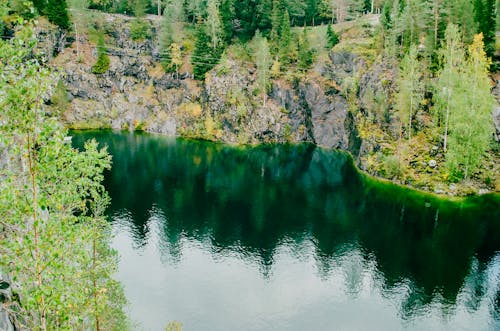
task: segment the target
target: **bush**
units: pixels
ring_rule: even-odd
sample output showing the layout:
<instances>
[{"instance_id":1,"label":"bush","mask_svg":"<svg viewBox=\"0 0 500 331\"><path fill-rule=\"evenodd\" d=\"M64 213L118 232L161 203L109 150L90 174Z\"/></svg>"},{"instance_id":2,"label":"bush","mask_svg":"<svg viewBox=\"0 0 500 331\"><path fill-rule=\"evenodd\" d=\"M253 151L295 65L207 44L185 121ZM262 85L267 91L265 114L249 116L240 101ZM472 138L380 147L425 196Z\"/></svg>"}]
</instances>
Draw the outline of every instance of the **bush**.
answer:
<instances>
[{"instance_id":1,"label":"bush","mask_svg":"<svg viewBox=\"0 0 500 331\"><path fill-rule=\"evenodd\" d=\"M403 166L401 162L397 156L391 155L384 158L383 169L385 173L385 174L388 178L392 178L401 176L403 172Z\"/></svg>"},{"instance_id":2,"label":"bush","mask_svg":"<svg viewBox=\"0 0 500 331\"><path fill-rule=\"evenodd\" d=\"M145 20L141 19L134 19L132 22L131 26L130 35L133 40L140 40L147 39L149 36L149 28L148 24Z\"/></svg>"},{"instance_id":3,"label":"bush","mask_svg":"<svg viewBox=\"0 0 500 331\"><path fill-rule=\"evenodd\" d=\"M108 71L110 64L110 60L107 54L103 52L98 55L98 58L96 62L92 68L92 73L97 74L103 74Z\"/></svg>"}]
</instances>

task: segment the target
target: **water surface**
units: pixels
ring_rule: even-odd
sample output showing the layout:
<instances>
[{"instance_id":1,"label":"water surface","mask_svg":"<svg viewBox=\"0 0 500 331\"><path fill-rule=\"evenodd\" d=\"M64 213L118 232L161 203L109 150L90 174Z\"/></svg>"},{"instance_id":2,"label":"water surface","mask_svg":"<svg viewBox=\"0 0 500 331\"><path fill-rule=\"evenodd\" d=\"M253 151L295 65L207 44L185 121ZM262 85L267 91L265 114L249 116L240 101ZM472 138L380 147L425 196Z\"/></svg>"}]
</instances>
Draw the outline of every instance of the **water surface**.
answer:
<instances>
[{"instance_id":1,"label":"water surface","mask_svg":"<svg viewBox=\"0 0 500 331\"><path fill-rule=\"evenodd\" d=\"M182 322L184 331L334 330L500 330L500 207L498 195L453 202L365 178L359 174L346 154L305 145L235 148L219 144L138 134L103 132L75 133L74 143L80 147L87 138L94 138L106 146L113 157L113 170L107 174L105 184L112 198L112 204L108 211L116 235L113 244L121 256L118 278L124 284L132 319L138 322L140 330L163 330L170 320Z\"/></svg>"}]
</instances>

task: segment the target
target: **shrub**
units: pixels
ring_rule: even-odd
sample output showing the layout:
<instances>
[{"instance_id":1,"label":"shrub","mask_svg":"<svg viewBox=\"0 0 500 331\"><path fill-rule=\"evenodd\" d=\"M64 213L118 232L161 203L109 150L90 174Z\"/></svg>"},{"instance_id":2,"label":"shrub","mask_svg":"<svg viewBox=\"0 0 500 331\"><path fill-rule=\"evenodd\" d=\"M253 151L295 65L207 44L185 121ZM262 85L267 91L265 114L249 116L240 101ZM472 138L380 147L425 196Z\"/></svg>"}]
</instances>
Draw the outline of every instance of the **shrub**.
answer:
<instances>
[{"instance_id":1,"label":"shrub","mask_svg":"<svg viewBox=\"0 0 500 331\"><path fill-rule=\"evenodd\" d=\"M92 73L97 74L104 74L109 68L110 64L110 60L107 54L105 53L100 53L96 62L92 68Z\"/></svg>"},{"instance_id":2,"label":"shrub","mask_svg":"<svg viewBox=\"0 0 500 331\"><path fill-rule=\"evenodd\" d=\"M133 40L143 40L148 38L149 36L149 28L148 24L145 20L141 19L134 19L131 24L130 35Z\"/></svg>"}]
</instances>

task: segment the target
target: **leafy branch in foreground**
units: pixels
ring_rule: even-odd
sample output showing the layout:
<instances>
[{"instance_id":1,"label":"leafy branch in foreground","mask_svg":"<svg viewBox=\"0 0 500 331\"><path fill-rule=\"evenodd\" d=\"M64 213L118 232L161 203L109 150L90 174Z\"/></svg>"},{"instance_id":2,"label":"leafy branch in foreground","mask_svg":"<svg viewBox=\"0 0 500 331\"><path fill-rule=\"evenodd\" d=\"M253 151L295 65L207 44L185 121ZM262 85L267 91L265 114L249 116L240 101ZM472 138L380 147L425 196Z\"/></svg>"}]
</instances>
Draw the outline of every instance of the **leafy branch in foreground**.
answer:
<instances>
[{"instance_id":1,"label":"leafy branch in foreground","mask_svg":"<svg viewBox=\"0 0 500 331\"><path fill-rule=\"evenodd\" d=\"M43 104L51 94L58 77L48 69L41 66L32 54L34 43L31 27L27 26L19 30L12 40L0 40L0 134L0 248L0 265L12 278L17 287L22 311L17 312L24 327L34 330L65 330L69 329L122 330L127 328L127 320L122 310L125 300L120 285L111 277L117 268L117 254L109 247L110 229L102 214L109 200L102 184L103 171L110 168L111 160L105 149L99 149L95 141L88 142L82 152L72 148L65 138L68 134L53 117L45 112Z\"/></svg>"}]
</instances>

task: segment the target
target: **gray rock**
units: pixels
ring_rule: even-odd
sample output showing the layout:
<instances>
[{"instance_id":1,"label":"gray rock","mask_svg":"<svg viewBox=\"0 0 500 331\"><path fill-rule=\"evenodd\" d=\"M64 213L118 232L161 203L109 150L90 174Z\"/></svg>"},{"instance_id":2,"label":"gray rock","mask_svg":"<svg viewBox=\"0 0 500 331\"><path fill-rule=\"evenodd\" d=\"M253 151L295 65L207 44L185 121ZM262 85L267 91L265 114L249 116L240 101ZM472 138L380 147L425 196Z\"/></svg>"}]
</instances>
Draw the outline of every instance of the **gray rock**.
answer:
<instances>
[{"instance_id":1,"label":"gray rock","mask_svg":"<svg viewBox=\"0 0 500 331\"><path fill-rule=\"evenodd\" d=\"M433 159L428 162L429 167L434 168L437 166L437 161Z\"/></svg>"}]
</instances>

